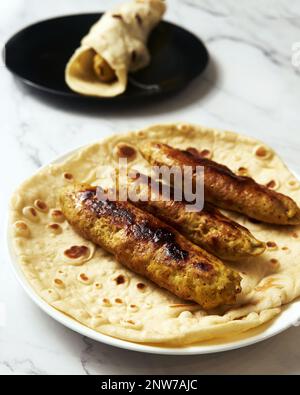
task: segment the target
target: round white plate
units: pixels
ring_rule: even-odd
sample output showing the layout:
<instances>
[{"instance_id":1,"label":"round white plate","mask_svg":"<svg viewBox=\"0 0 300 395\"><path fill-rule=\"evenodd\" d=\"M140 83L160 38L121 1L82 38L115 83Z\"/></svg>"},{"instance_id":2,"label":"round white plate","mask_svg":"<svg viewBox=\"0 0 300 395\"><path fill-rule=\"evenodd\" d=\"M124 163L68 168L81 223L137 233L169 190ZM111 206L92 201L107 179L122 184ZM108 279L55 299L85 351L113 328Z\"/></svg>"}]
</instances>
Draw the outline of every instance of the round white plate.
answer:
<instances>
[{"instance_id":1,"label":"round white plate","mask_svg":"<svg viewBox=\"0 0 300 395\"><path fill-rule=\"evenodd\" d=\"M183 347L164 347L134 343L114 338L97 332L85 326L79 322L65 315L48 304L40 297L35 292L28 282L18 262L18 259L14 250L8 232L8 247L12 265L17 278L24 289L31 299L47 314L65 326L87 337L106 344L124 349L141 352L157 354L176 355L187 355L206 354L226 351L243 347L254 344L267 339L280 333L292 326L300 326L300 299L286 306L280 315L269 323L253 330L248 331L234 340L206 342ZM51 163L57 164L62 162L70 155L83 148L82 147L66 154Z\"/></svg>"}]
</instances>

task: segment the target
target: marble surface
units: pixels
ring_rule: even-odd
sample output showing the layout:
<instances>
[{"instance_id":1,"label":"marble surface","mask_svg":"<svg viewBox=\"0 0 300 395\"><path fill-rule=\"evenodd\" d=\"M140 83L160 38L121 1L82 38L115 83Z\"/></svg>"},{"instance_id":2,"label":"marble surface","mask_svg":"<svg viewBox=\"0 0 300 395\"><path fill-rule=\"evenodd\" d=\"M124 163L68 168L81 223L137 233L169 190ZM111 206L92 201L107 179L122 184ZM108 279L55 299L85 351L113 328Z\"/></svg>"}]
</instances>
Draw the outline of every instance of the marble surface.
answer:
<instances>
[{"instance_id":1,"label":"marble surface","mask_svg":"<svg viewBox=\"0 0 300 395\"><path fill-rule=\"evenodd\" d=\"M163 102L149 104L145 107L135 107L115 110L99 106L90 108L79 108L44 98L26 89L12 77L1 62L0 69L1 89L0 93L1 113L0 171L1 179L0 208L1 235L0 248L0 313L6 310L6 321L0 320L0 374L120 374L165 373L169 374L190 373L200 374L217 373L245 373L300 374L300 328L293 328L265 342L243 349L215 355L186 357L174 357L146 355L121 350L91 341L65 328L48 317L32 303L17 282L11 269L6 249L6 219L9 196L17 185L40 167L66 151L116 132L138 128L157 122L177 121L194 122L238 131L262 139L276 149L293 169L300 172L299 165L300 137L299 130L300 68L292 64L292 45L300 39L300 2L275 1L225 0L221 2L209 0L169 0L168 20L181 24L201 37L207 44L212 60L204 75L181 93ZM101 10L118 1L84 0L12 0L0 3L0 39L2 44L17 30L34 21L57 15Z\"/></svg>"}]
</instances>

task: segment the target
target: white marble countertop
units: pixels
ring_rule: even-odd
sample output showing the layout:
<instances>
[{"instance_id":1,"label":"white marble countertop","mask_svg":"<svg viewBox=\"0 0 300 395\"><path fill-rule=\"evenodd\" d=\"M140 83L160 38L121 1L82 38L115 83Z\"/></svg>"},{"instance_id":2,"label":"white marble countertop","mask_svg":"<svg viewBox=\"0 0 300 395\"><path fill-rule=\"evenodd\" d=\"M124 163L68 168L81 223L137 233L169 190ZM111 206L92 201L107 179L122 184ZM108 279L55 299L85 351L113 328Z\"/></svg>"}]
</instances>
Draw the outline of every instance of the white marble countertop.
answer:
<instances>
[{"instance_id":1,"label":"white marble countertop","mask_svg":"<svg viewBox=\"0 0 300 395\"><path fill-rule=\"evenodd\" d=\"M292 44L300 40L300 3L275 0L237 2L233 0L169 0L169 10L166 18L184 26L198 35L206 42L212 58L212 62L203 76L180 94L163 102L152 103L145 107L127 109L115 111L106 109L78 109L43 99L24 88L8 73L1 62L0 71L1 89L0 93L1 113L0 169L1 181L0 206L1 235L0 248L0 309L6 309L6 321L4 326L0 324L0 374L160 374L257 373L286 374L300 374L300 328L292 328L284 333L257 345L217 355L185 357L164 357L124 351L91 341L65 328L48 317L32 303L17 282L11 270L6 250L5 225L9 196L16 186L40 167L66 151L116 132L129 130L146 126L152 123L172 121L192 122L234 130L262 139L274 147L294 170L299 170L300 135L299 130L300 80L300 70L291 63ZM72 13L99 11L118 1L82 0L12 0L0 3L0 39L2 43L14 32L28 24L48 17Z\"/></svg>"}]
</instances>

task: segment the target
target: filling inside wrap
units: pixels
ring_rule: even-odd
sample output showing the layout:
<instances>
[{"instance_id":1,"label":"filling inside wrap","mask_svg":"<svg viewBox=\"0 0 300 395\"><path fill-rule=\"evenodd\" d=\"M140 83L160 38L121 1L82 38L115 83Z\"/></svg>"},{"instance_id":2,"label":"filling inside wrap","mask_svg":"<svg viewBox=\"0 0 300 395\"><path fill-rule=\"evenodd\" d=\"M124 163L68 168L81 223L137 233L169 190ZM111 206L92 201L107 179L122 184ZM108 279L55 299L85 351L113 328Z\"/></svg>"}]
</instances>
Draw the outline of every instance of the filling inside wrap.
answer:
<instances>
[{"instance_id":1,"label":"filling inside wrap","mask_svg":"<svg viewBox=\"0 0 300 395\"><path fill-rule=\"evenodd\" d=\"M103 97L112 97L121 94L126 90L128 78L128 73L137 71L147 66L151 60L147 45L149 34L161 19L165 11L166 7L165 3L160 0L133 0L117 7L112 11L107 12L97 23L93 25L89 33L82 40L81 45L75 52L67 64L65 74L66 82L71 89L76 92L87 95Z\"/></svg>"}]
</instances>

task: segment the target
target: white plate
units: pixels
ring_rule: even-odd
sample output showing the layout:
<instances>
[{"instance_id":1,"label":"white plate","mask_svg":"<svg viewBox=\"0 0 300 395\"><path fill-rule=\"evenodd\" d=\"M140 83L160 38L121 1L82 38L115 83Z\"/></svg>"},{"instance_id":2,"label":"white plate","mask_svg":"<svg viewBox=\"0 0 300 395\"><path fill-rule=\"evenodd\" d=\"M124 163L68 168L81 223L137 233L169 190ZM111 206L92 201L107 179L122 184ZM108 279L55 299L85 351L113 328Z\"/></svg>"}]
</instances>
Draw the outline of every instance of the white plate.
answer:
<instances>
[{"instance_id":1,"label":"white plate","mask_svg":"<svg viewBox=\"0 0 300 395\"><path fill-rule=\"evenodd\" d=\"M189 346L181 347L161 347L134 343L114 338L97 332L87 327L59 311L55 309L38 296L28 282L19 264L9 236L8 237L8 247L12 265L17 278L24 289L31 299L47 314L65 326L87 337L106 344L124 349L141 352L157 354L176 355L187 355L206 354L226 351L243 347L265 340L282 332L292 326L300 326L300 299L288 305L280 315L269 323L253 330L247 332L234 340L229 341L207 342ZM74 151L68 153L51 163L57 164L62 162L70 155L81 149L82 147Z\"/></svg>"}]
</instances>

